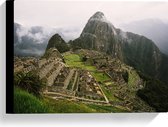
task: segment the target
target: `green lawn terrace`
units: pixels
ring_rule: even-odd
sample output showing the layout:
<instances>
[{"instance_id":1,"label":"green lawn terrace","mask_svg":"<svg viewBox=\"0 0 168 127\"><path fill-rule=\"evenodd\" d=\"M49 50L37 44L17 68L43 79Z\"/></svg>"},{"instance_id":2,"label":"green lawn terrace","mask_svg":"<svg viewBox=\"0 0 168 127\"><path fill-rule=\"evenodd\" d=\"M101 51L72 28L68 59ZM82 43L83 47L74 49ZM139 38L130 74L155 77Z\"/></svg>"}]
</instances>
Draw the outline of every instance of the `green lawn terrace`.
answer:
<instances>
[{"instance_id":1,"label":"green lawn terrace","mask_svg":"<svg viewBox=\"0 0 168 127\"><path fill-rule=\"evenodd\" d=\"M85 63L83 62L81 57L80 56L80 55L73 53L68 53L70 52L67 53L63 55L64 57L65 62L67 66L81 69L91 71L95 71L96 69L97 68L89 63Z\"/></svg>"}]
</instances>

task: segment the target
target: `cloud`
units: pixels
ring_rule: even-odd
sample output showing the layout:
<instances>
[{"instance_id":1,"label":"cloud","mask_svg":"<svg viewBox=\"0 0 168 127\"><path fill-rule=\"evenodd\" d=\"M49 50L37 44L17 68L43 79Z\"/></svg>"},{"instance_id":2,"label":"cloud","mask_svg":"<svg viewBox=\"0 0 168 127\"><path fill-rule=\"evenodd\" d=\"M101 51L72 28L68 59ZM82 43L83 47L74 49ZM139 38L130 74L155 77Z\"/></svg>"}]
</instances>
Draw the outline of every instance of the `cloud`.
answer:
<instances>
[{"instance_id":1,"label":"cloud","mask_svg":"<svg viewBox=\"0 0 168 127\"><path fill-rule=\"evenodd\" d=\"M128 31L145 36L154 41L157 46L159 47L162 52L168 55L168 35L167 37L168 29L168 23L164 23L162 20L154 19L147 19L143 20L139 20L135 21L125 24L121 24L120 27L121 28L125 31Z\"/></svg>"},{"instance_id":2,"label":"cloud","mask_svg":"<svg viewBox=\"0 0 168 127\"><path fill-rule=\"evenodd\" d=\"M15 25L14 38L15 42L14 43L14 47L15 55L27 56L28 55L38 56L43 54L47 45L48 41L53 34L55 34L56 31L54 29L48 30L42 27L23 27L22 25L16 24Z\"/></svg>"},{"instance_id":3,"label":"cloud","mask_svg":"<svg viewBox=\"0 0 168 127\"><path fill-rule=\"evenodd\" d=\"M81 29L77 28L58 28L44 27L40 26L26 27L22 25L15 23L14 38L14 47L15 55L24 56L40 56L44 53L47 46L49 40L53 35L57 33L67 42L70 40L76 39L80 35Z\"/></svg>"}]
</instances>

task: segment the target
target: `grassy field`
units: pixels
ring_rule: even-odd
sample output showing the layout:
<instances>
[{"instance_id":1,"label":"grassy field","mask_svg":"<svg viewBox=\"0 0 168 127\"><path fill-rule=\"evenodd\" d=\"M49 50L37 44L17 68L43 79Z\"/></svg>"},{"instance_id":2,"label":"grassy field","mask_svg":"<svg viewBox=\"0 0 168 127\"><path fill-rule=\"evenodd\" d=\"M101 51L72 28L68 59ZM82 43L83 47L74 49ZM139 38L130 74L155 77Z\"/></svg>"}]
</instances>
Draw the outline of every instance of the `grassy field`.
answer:
<instances>
[{"instance_id":1,"label":"grassy field","mask_svg":"<svg viewBox=\"0 0 168 127\"><path fill-rule=\"evenodd\" d=\"M45 104L47 104L50 108L51 109L50 113L93 113L97 112L96 110L90 107L89 107L86 105L82 103L75 102L66 100L54 100L49 98L45 98L44 100Z\"/></svg>"},{"instance_id":2,"label":"grassy field","mask_svg":"<svg viewBox=\"0 0 168 127\"><path fill-rule=\"evenodd\" d=\"M29 93L18 88L14 88L14 112L17 113L41 113L50 112L50 110L46 104L45 106L45 102L44 104L40 99Z\"/></svg>"},{"instance_id":3,"label":"grassy field","mask_svg":"<svg viewBox=\"0 0 168 127\"><path fill-rule=\"evenodd\" d=\"M56 100L45 97L43 98L38 98L35 96L19 88L15 88L14 91L14 112L17 113L103 113L108 112L106 113L113 112L125 112L125 111L115 107L109 106L100 106L92 104L85 104L77 102L65 100Z\"/></svg>"},{"instance_id":4,"label":"grassy field","mask_svg":"<svg viewBox=\"0 0 168 127\"><path fill-rule=\"evenodd\" d=\"M91 72L91 73L94 77L96 80L96 81L103 82L111 79L110 78L110 77L104 73L103 72L99 72L95 71L96 72Z\"/></svg>"},{"instance_id":5,"label":"grassy field","mask_svg":"<svg viewBox=\"0 0 168 127\"><path fill-rule=\"evenodd\" d=\"M96 67L88 64L86 64L83 62L82 61L79 55L75 54L66 54L65 56L64 54L65 61L67 65L71 67L75 67L90 71L92 71L91 73L95 78L97 81L103 82L107 80L110 80L110 77L105 74L106 73L101 72L97 72L97 71Z\"/></svg>"},{"instance_id":6,"label":"grassy field","mask_svg":"<svg viewBox=\"0 0 168 127\"><path fill-rule=\"evenodd\" d=\"M131 89L137 85L137 81L141 79L140 78L138 74L137 75L136 71L133 71L129 72L128 85L129 89Z\"/></svg>"},{"instance_id":7,"label":"grassy field","mask_svg":"<svg viewBox=\"0 0 168 127\"><path fill-rule=\"evenodd\" d=\"M81 103L78 103L66 100L55 100L51 99L44 97L46 98L38 98L35 96L29 93L18 88L15 88L14 93L14 112L17 113L88 113L97 112L96 110L89 107Z\"/></svg>"},{"instance_id":8,"label":"grassy field","mask_svg":"<svg viewBox=\"0 0 168 127\"><path fill-rule=\"evenodd\" d=\"M113 96L113 92L114 86L113 89L111 89L111 90L106 88L105 86L108 85L113 85L113 83L114 82L110 81L106 83L102 83L105 81L110 80L110 77L109 76L102 72L91 72L91 73L94 77L96 80L97 81L101 82L100 88L101 87L104 93L108 99L110 101L114 101L119 100L117 98Z\"/></svg>"},{"instance_id":9,"label":"grassy field","mask_svg":"<svg viewBox=\"0 0 168 127\"><path fill-rule=\"evenodd\" d=\"M113 89L107 89L105 86L105 84L101 84L101 87L104 93L110 102L111 101L118 101L118 98L114 97L114 94L113 96L114 92L114 87L111 88Z\"/></svg>"},{"instance_id":10,"label":"grassy field","mask_svg":"<svg viewBox=\"0 0 168 127\"><path fill-rule=\"evenodd\" d=\"M68 66L73 67L79 68L90 71L95 71L96 69L96 67L88 64L86 64L83 62L82 61L79 55L75 54L66 54L65 56L64 54L65 61Z\"/></svg>"}]
</instances>

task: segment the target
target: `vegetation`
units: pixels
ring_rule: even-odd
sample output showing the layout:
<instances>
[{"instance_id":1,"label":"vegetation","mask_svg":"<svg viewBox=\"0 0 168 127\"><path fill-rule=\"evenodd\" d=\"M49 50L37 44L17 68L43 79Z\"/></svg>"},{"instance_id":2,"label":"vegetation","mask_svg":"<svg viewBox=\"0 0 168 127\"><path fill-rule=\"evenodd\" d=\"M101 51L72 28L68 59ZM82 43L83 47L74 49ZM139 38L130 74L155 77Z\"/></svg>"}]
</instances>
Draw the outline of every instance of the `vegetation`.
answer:
<instances>
[{"instance_id":1,"label":"vegetation","mask_svg":"<svg viewBox=\"0 0 168 127\"><path fill-rule=\"evenodd\" d=\"M129 72L128 83L128 85L129 89L134 88L132 87L137 85L137 81L141 79L140 78L136 71L134 70L133 70Z\"/></svg>"},{"instance_id":2,"label":"vegetation","mask_svg":"<svg viewBox=\"0 0 168 127\"><path fill-rule=\"evenodd\" d=\"M14 91L14 112L17 113L90 113L95 112L97 111L93 109L85 105L86 104L78 103L66 100L57 100L57 101L52 99L46 98L40 98L40 99L33 95L25 91L20 89L21 88L15 88Z\"/></svg>"},{"instance_id":3,"label":"vegetation","mask_svg":"<svg viewBox=\"0 0 168 127\"><path fill-rule=\"evenodd\" d=\"M91 72L92 76L93 75L96 80L96 81L103 82L111 79L110 78L107 74L106 74L102 72L100 72L94 71L96 72Z\"/></svg>"},{"instance_id":4,"label":"vegetation","mask_svg":"<svg viewBox=\"0 0 168 127\"><path fill-rule=\"evenodd\" d=\"M20 88L15 87L14 92L14 112L17 113L41 113L50 112L49 108L38 98L35 96L25 91L20 89Z\"/></svg>"},{"instance_id":5,"label":"vegetation","mask_svg":"<svg viewBox=\"0 0 168 127\"><path fill-rule=\"evenodd\" d=\"M148 103L148 104L156 109L156 111L160 112L164 112L168 111L168 88L167 84L165 84L159 81L160 80L155 80L139 72L139 73L141 77L142 78L143 78L146 83L144 88L138 91L137 94L138 96Z\"/></svg>"},{"instance_id":6,"label":"vegetation","mask_svg":"<svg viewBox=\"0 0 168 127\"><path fill-rule=\"evenodd\" d=\"M33 94L37 96L40 96L40 93L42 89L46 84L45 85L46 81L43 79L42 81L39 77L35 71L31 71L27 73L21 72L17 72L19 73L14 74L14 85L18 87L23 89L24 90L28 91L28 92Z\"/></svg>"},{"instance_id":7,"label":"vegetation","mask_svg":"<svg viewBox=\"0 0 168 127\"><path fill-rule=\"evenodd\" d=\"M111 101L118 101L118 98L114 97L114 95L112 94L114 94L113 90L114 92L114 87L110 87L113 89L108 89L104 83L103 84L102 82L101 87L104 93L110 102Z\"/></svg>"},{"instance_id":8,"label":"vegetation","mask_svg":"<svg viewBox=\"0 0 168 127\"><path fill-rule=\"evenodd\" d=\"M93 109L82 103L75 102L66 100L55 100L47 98L46 99L45 97L44 102L50 107L51 111L50 113L92 113L97 112L97 111Z\"/></svg>"},{"instance_id":9,"label":"vegetation","mask_svg":"<svg viewBox=\"0 0 168 127\"><path fill-rule=\"evenodd\" d=\"M70 49L67 43L62 39L60 35L56 34L52 36L48 43L46 50L50 49L51 48L55 48L61 53L65 52L70 50Z\"/></svg>"},{"instance_id":10,"label":"vegetation","mask_svg":"<svg viewBox=\"0 0 168 127\"><path fill-rule=\"evenodd\" d=\"M74 67L86 70L91 71L95 71L96 69L96 67L89 64L84 64L86 63L82 62L82 60L80 56L76 54L68 54L64 55L64 58L67 65L71 67Z\"/></svg>"},{"instance_id":11,"label":"vegetation","mask_svg":"<svg viewBox=\"0 0 168 127\"><path fill-rule=\"evenodd\" d=\"M17 113L95 113L102 112L100 113L107 112L127 112L123 110L115 107L109 106L102 106L91 104L84 104L82 103L65 100L54 100L46 97L42 98L38 98L35 96L19 88L15 87L14 92L14 112Z\"/></svg>"}]
</instances>

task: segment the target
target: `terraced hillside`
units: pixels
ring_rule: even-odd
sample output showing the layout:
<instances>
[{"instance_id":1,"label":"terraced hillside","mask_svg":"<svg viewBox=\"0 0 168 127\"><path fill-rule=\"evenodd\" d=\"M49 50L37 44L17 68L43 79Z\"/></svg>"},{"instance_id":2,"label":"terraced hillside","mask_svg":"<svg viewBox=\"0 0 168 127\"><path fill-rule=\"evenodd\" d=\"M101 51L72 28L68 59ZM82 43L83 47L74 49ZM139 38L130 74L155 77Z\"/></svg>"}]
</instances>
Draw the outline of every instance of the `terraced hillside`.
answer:
<instances>
[{"instance_id":1,"label":"terraced hillside","mask_svg":"<svg viewBox=\"0 0 168 127\"><path fill-rule=\"evenodd\" d=\"M143 85L144 83L134 69L121 63L118 59L112 58L103 53L91 50L86 50L82 49L74 51L75 52L70 51L65 53L61 56L56 53L55 49L51 49L52 54L48 54L43 57L39 59L32 59L36 64L33 63L27 60L23 62L33 67L37 71L40 78L42 79L46 79L47 85L43 92L44 96L51 98L55 100L67 100L72 101L76 103L82 103L90 107L95 108L104 108L106 107L109 112L108 108L115 108L121 111L126 111L128 112L133 111L137 112L150 111L154 110L144 102L138 97L136 96L136 92L140 89L144 87ZM21 71L25 71L28 66L24 66L19 63L23 60L16 57L15 64L15 72Z\"/></svg>"}]
</instances>

